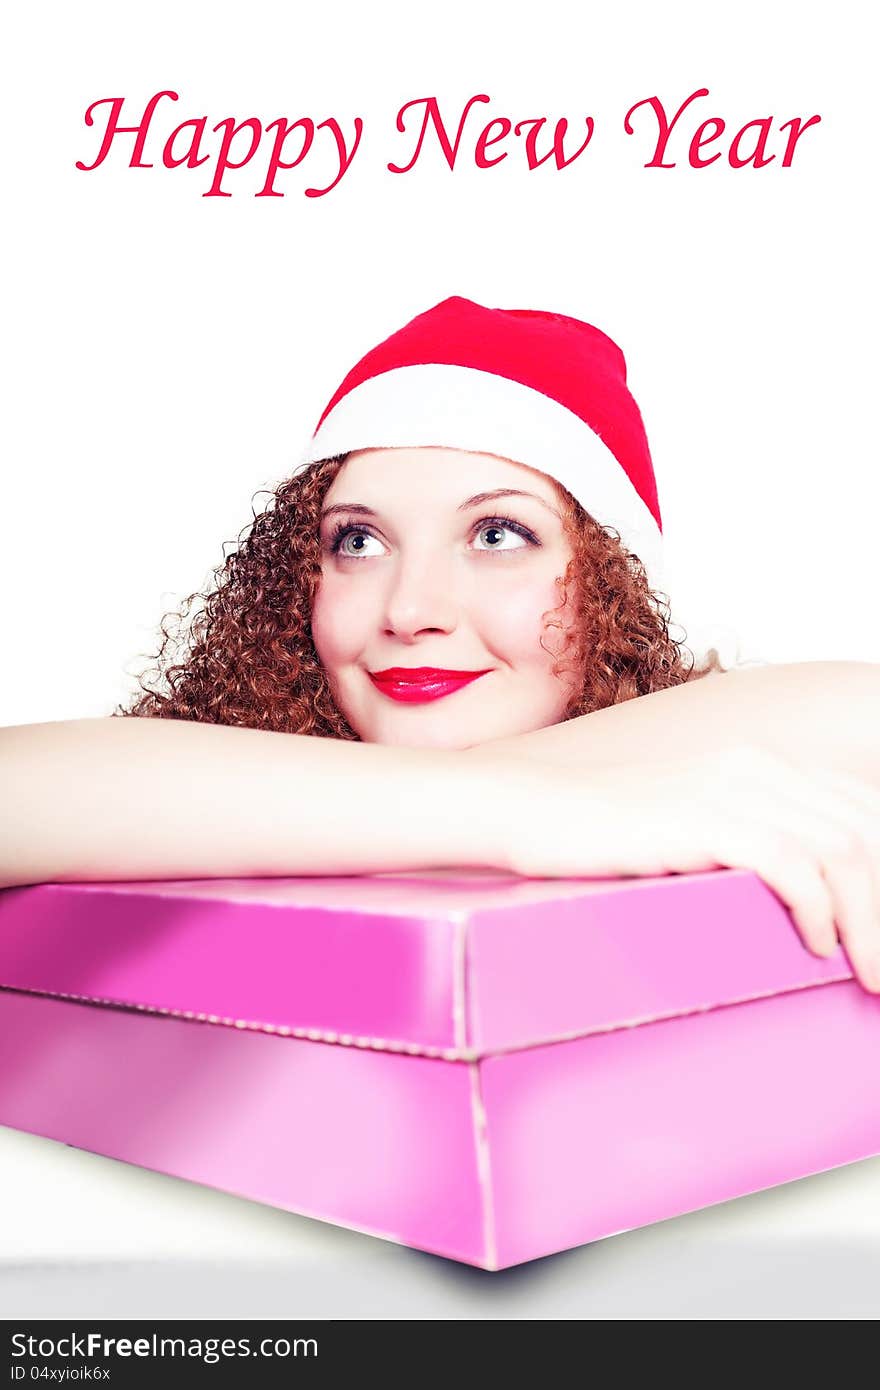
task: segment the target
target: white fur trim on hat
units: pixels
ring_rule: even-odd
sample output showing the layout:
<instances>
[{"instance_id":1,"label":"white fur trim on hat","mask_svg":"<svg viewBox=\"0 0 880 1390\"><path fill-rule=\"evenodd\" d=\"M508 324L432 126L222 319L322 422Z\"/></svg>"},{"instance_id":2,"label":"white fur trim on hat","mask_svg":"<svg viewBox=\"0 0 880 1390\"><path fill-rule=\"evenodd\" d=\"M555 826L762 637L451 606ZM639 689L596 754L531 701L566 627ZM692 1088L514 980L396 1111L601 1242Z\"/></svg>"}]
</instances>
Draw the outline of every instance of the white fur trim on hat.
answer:
<instances>
[{"instance_id":1,"label":"white fur trim on hat","mask_svg":"<svg viewBox=\"0 0 880 1390\"><path fill-rule=\"evenodd\" d=\"M624 547L642 560L651 589L663 589L662 537L656 521L616 458L597 433L565 406L530 387L495 374L459 365L426 364L395 368L360 383L340 399L318 428L296 472L317 460L369 448L442 447L503 457L539 470L560 482L600 525L615 528Z\"/></svg>"}]
</instances>

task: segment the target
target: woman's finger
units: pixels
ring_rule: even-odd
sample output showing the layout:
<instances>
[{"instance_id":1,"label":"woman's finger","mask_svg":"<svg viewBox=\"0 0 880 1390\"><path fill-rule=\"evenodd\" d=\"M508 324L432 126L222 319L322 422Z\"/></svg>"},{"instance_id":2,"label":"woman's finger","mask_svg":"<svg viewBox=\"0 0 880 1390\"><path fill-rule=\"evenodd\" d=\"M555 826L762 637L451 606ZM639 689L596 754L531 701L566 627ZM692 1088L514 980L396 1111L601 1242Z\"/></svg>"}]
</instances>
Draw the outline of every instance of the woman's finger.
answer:
<instances>
[{"instance_id":1,"label":"woman's finger","mask_svg":"<svg viewBox=\"0 0 880 1390\"><path fill-rule=\"evenodd\" d=\"M836 926L854 973L864 987L872 992L880 992L880 895L878 891L877 874L867 847L854 835L843 849L836 849L827 855L823 864L823 872L832 894Z\"/></svg>"},{"instance_id":2,"label":"woman's finger","mask_svg":"<svg viewBox=\"0 0 880 1390\"><path fill-rule=\"evenodd\" d=\"M766 869L781 885L806 944L820 955L829 954L839 934L857 979L872 992L880 990L880 792L854 777L825 773L811 774L760 750L739 764L746 777L750 795L758 778L764 791L760 815L765 826L769 821L788 839L775 839L775 849L763 858ZM792 868L795 859L800 860L791 840L793 836L814 866L810 874ZM829 922L816 881L817 869L827 884L831 916Z\"/></svg>"},{"instance_id":3,"label":"woman's finger","mask_svg":"<svg viewBox=\"0 0 880 1390\"><path fill-rule=\"evenodd\" d=\"M804 943L813 953L822 957L829 957L838 946L833 895L817 858L796 834L760 826L756 830L725 835L718 847L719 860L731 867L748 869L757 874L772 890L788 910Z\"/></svg>"}]
</instances>

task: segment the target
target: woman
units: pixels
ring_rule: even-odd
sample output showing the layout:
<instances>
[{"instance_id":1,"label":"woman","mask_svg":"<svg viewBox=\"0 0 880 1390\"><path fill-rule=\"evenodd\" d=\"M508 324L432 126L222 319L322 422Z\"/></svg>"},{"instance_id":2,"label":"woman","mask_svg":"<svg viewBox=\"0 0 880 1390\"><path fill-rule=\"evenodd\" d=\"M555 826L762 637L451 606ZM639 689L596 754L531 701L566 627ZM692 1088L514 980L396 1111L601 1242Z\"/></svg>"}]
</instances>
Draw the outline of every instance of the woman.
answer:
<instances>
[{"instance_id":1,"label":"woman","mask_svg":"<svg viewBox=\"0 0 880 1390\"><path fill-rule=\"evenodd\" d=\"M0 882L6 886L44 881L389 872L442 867L489 867L534 876L642 875L730 866L754 869L785 902L808 949L829 956L841 940L865 989L880 993L880 668L855 662L719 672L717 654L692 654L672 639L660 597L661 519L647 439L618 348L595 328L559 314L491 309L455 297L420 315L361 359L328 403L302 465L255 522L191 622L177 661L165 626L157 685L115 716L0 730L6 772Z\"/></svg>"}]
</instances>

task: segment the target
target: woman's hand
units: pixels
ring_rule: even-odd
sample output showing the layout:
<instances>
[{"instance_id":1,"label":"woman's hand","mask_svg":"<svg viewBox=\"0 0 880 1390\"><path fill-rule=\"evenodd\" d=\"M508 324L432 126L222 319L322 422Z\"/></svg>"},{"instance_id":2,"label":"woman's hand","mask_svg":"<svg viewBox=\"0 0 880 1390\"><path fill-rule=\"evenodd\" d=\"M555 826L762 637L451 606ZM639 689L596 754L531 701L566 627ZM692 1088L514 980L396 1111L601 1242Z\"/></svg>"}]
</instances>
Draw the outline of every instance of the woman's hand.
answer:
<instances>
[{"instance_id":1,"label":"woman's hand","mask_svg":"<svg viewBox=\"0 0 880 1390\"><path fill-rule=\"evenodd\" d=\"M818 956L829 956L842 941L857 978L867 990L880 994L880 790L853 776L805 769L776 754L749 744L666 762L588 771L498 760L499 779L512 787L499 818L498 866L529 877L647 876L728 867L750 869L762 878L787 907L806 946ZM491 762L493 753L487 746L483 755Z\"/></svg>"}]
</instances>

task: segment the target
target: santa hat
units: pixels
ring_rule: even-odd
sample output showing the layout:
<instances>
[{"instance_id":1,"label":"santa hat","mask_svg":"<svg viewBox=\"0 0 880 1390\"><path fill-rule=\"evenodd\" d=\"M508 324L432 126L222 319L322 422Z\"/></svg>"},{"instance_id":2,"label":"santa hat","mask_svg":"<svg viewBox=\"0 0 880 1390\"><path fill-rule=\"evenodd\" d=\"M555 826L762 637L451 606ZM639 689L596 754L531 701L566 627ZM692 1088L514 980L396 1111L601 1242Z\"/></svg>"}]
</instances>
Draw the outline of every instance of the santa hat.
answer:
<instances>
[{"instance_id":1,"label":"santa hat","mask_svg":"<svg viewBox=\"0 0 880 1390\"><path fill-rule=\"evenodd\" d=\"M643 563L651 590L662 590L662 522L649 446L639 409L626 384L626 363L620 348L602 331L573 317L545 311L489 308L462 297L451 297L417 316L364 355L345 378L325 408L297 471L315 461L361 449L438 446L500 456L536 469L559 481L599 524L617 530L623 546Z\"/></svg>"}]
</instances>

